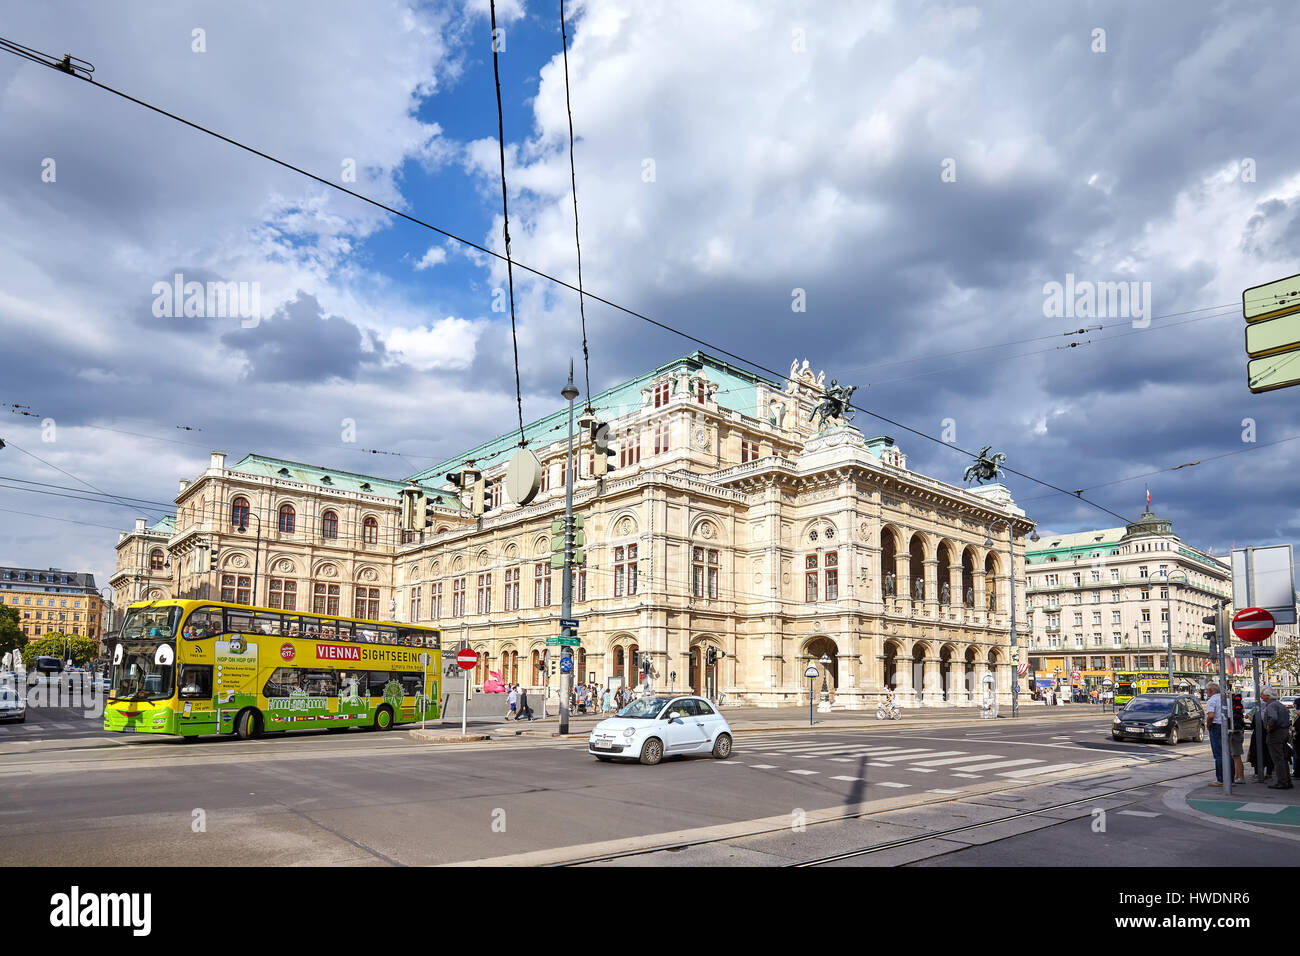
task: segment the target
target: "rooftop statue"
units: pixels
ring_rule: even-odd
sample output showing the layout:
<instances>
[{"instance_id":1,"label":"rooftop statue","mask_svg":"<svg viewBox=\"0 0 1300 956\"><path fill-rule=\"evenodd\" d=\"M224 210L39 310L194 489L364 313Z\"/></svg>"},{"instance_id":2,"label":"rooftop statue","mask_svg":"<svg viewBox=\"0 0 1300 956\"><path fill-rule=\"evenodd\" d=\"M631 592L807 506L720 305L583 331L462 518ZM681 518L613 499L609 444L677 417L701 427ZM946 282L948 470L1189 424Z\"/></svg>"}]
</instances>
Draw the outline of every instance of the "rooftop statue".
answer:
<instances>
[{"instance_id":1,"label":"rooftop statue","mask_svg":"<svg viewBox=\"0 0 1300 956\"><path fill-rule=\"evenodd\" d=\"M1003 472L1002 465L1006 459L1006 454L1000 453L989 456L991 446L984 446L972 465L966 468L964 475L964 481L969 485L973 479L981 484L985 481L994 481L1000 478Z\"/></svg>"},{"instance_id":2,"label":"rooftop statue","mask_svg":"<svg viewBox=\"0 0 1300 956\"><path fill-rule=\"evenodd\" d=\"M832 419L839 419L846 422L852 421L853 413L849 406L851 397L857 386L838 386L837 380L832 379L823 399L812 409L809 420L818 419L818 432L823 432Z\"/></svg>"}]
</instances>

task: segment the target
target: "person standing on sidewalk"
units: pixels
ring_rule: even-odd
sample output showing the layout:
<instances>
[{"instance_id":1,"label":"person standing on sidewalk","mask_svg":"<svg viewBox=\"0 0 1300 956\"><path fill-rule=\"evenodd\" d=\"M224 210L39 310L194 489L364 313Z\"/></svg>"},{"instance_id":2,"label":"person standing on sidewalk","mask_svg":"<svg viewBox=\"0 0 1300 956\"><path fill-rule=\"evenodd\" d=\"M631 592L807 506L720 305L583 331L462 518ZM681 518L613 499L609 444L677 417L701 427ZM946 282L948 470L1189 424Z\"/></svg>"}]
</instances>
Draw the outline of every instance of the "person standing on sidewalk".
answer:
<instances>
[{"instance_id":1,"label":"person standing on sidewalk","mask_svg":"<svg viewBox=\"0 0 1300 956\"><path fill-rule=\"evenodd\" d=\"M1265 685L1260 692L1260 697L1264 704L1262 712L1267 745L1276 776L1275 782L1270 785L1270 789L1293 789L1290 771L1290 767L1285 750L1290 727L1289 715L1286 706L1274 697L1272 685Z\"/></svg>"},{"instance_id":2,"label":"person standing on sidewalk","mask_svg":"<svg viewBox=\"0 0 1300 956\"><path fill-rule=\"evenodd\" d=\"M1211 694L1206 704L1206 721L1215 767L1216 781L1209 786L1222 787L1223 783L1224 756L1222 752L1221 725L1223 717L1222 697L1218 685L1214 683L1209 683L1206 688Z\"/></svg>"}]
</instances>

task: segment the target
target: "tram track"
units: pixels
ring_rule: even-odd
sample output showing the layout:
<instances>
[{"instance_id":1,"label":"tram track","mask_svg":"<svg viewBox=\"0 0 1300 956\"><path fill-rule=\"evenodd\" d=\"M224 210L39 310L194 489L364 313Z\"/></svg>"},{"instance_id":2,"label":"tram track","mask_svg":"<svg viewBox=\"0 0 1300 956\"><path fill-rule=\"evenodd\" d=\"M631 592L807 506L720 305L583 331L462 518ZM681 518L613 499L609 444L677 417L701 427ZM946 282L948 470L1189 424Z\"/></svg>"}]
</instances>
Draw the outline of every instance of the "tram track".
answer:
<instances>
[{"instance_id":1,"label":"tram track","mask_svg":"<svg viewBox=\"0 0 1300 956\"><path fill-rule=\"evenodd\" d=\"M882 842L813 859L786 863L785 867L808 867L819 866L918 844L988 827L1010 823L1026 818L1086 804L1204 774L1204 767L1166 778L1099 792L1089 793L1079 798L1037 808L1021 810L992 819ZM554 867L568 867L610 862L662 852L677 852L694 847L715 845L788 831L788 824L780 827L770 827L744 834L685 841L599 855L550 864ZM1018 790L1051 784L1045 780L1036 783L981 793L958 795L947 801L928 801L916 804L917 808L975 798L992 798ZM906 808L891 807L864 812L851 812L812 824L818 826L883 816Z\"/></svg>"}]
</instances>

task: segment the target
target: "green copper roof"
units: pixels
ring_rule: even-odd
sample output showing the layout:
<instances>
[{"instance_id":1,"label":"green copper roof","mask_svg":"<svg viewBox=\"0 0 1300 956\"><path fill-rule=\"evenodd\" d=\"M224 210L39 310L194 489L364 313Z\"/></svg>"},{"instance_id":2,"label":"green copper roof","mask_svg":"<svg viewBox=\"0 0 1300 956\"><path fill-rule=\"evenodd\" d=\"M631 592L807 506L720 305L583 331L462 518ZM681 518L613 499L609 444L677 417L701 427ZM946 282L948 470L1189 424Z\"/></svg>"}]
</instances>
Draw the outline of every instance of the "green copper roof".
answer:
<instances>
[{"instance_id":1,"label":"green copper roof","mask_svg":"<svg viewBox=\"0 0 1300 956\"><path fill-rule=\"evenodd\" d=\"M230 470L256 475L285 478L307 484L349 492L377 495L397 499L410 480L396 480L344 471L249 453ZM455 495L425 486L425 494L444 506L461 507Z\"/></svg>"},{"instance_id":2,"label":"green copper roof","mask_svg":"<svg viewBox=\"0 0 1300 956\"><path fill-rule=\"evenodd\" d=\"M176 515L166 515L153 525L147 528L148 532L161 534L171 537L175 532Z\"/></svg>"},{"instance_id":3,"label":"green copper roof","mask_svg":"<svg viewBox=\"0 0 1300 956\"><path fill-rule=\"evenodd\" d=\"M607 422L635 411L642 406L641 389L665 374L682 371L695 372L704 367L710 382L719 385L715 396L719 406L734 410L750 417L758 417L756 385L762 384L775 391L781 391L777 383L697 351L595 395L591 402L597 417ZM505 462L518 449L519 435L517 430L494 438L415 475L412 480L444 484L446 473L460 469L467 459L474 459L476 469L484 470ZM524 436L530 446L544 446L567 434L567 406L524 426ZM575 418L582 408L580 401L575 403Z\"/></svg>"}]
</instances>

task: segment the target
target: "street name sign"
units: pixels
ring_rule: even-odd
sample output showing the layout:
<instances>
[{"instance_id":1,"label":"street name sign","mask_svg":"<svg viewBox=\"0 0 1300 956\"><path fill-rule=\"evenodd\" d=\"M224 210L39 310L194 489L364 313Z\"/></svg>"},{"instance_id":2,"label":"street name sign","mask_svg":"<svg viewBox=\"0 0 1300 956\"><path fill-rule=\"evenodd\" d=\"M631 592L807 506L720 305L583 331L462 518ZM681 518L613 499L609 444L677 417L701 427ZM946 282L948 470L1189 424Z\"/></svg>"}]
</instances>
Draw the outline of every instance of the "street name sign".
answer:
<instances>
[{"instance_id":1,"label":"street name sign","mask_svg":"<svg viewBox=\"0 0 1300 956\"><path fill-rule=\"evenodd\" d=\"M1243 316L1247 324L1245 331L1248 387L1252 393L1260 393L1300 384L1300 274L1246 289L1242 294Z\"/></svg>"},{"instance_id":2,"label":"street name sign","mask_svg":"<svg viewBox=\"0 0 1300 956\"><path fill-rule=\"evenodd\" d=\"M576 635L563 635L555 637L546 637L546 646L550 647L557 646L581 646L581 638Z\"/></svg>"},{"instance_id":3,"label":"street name sign","mask_svg":"<svg viewBox=\"0 0 1300 956\"><path fill-rule=\"evenodd\" d=\"M1268 646L1260 646L1255 645L1251 646L1234 648L1234 657L1239 658L1275 657L1277 652L1276 647Z\"/></svg>"},{"instance_id":4,"label":"street name sign","mask_svg":"<svg viewBox=\"0 0 1300 956\"><path fill-rule=\"evenodd\" d=\"M561 619L559 623L561 627L575 629L579 628L578 621L573 619Z\"/></svg>"}]
</instances>

